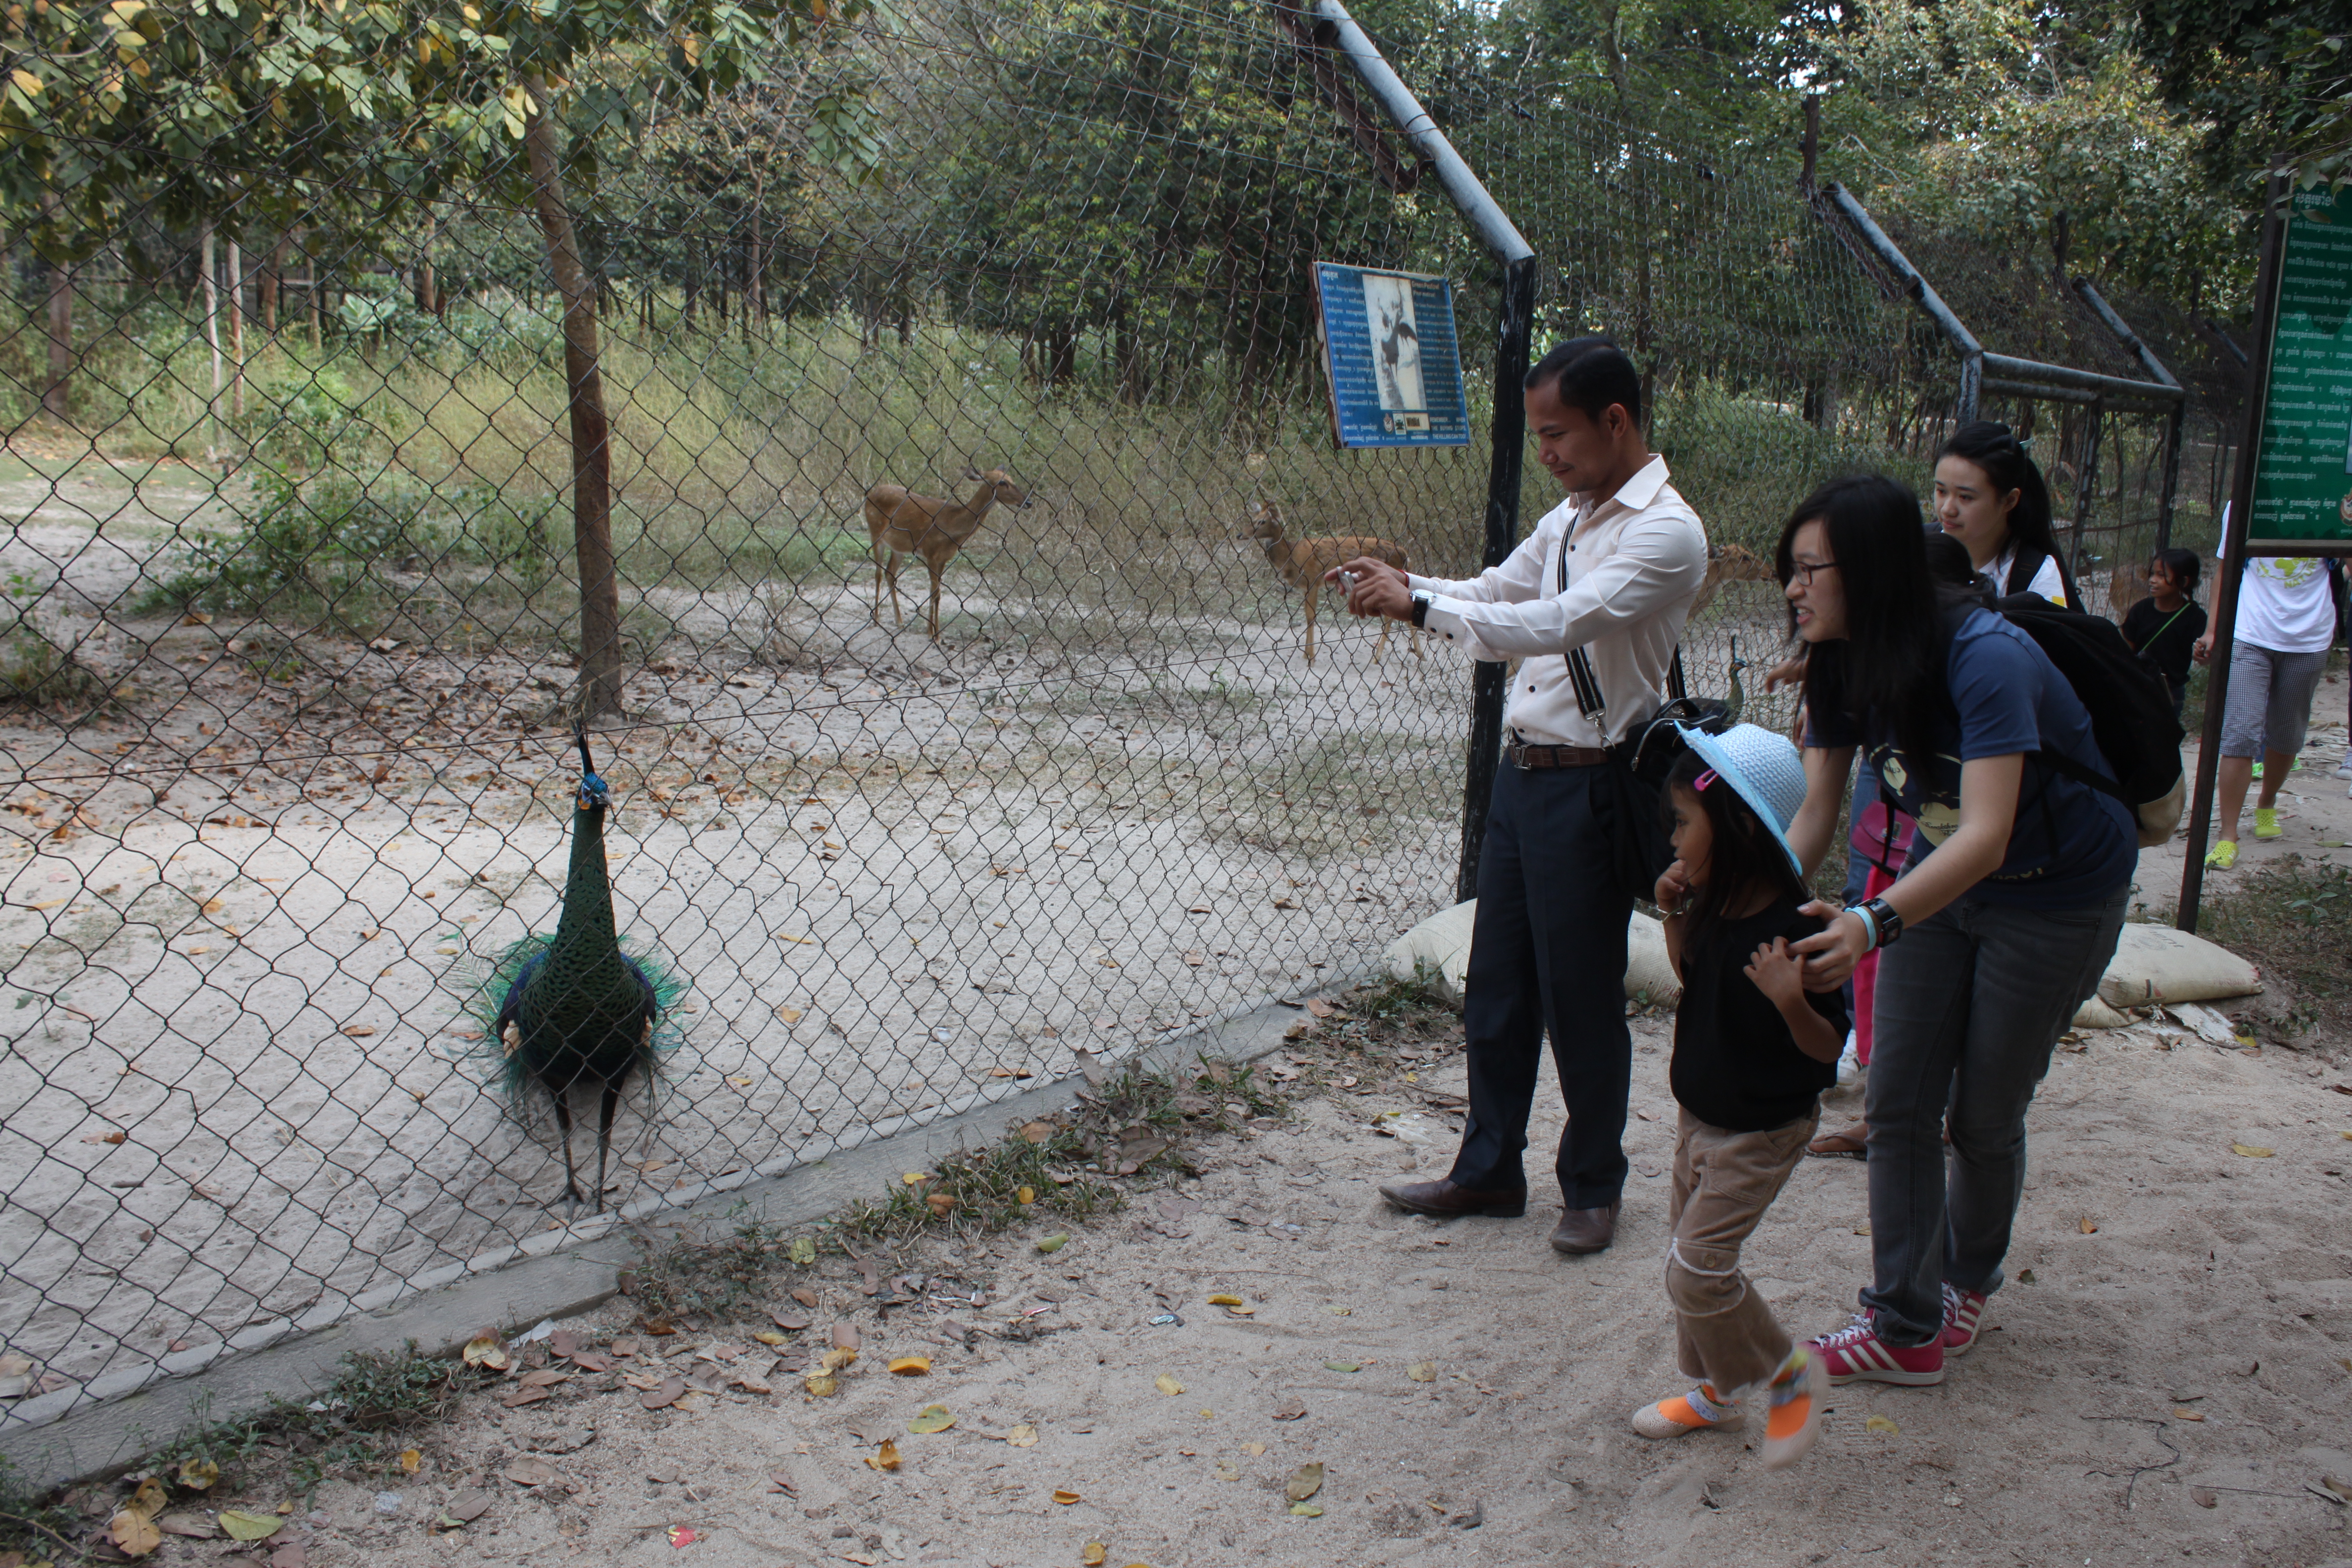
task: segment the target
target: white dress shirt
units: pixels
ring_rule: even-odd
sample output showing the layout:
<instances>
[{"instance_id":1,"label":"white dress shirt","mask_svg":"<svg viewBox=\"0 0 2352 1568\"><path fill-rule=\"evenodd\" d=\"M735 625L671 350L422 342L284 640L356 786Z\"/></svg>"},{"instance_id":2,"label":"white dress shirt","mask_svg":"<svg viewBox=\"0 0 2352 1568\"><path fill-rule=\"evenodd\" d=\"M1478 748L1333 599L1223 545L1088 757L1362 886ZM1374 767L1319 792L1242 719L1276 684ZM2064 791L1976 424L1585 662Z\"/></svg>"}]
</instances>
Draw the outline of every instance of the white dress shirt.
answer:
<instances>
[{"instance_id":1,"label":"white dress shirt","mask_svg":"<svg viewBox=\"0 0 2352 1568\"><path fill-rule=\"evenodd\" d=\"M1573 496L1549 513L1504 563L1464 582L1411 576L1412 588L1435 596L1425 616L1425 628L1483 660L1525 659L1510 684L1506 725L1527 743L1604 746L1620 741L1663 705L1672 656L1707 567L1707 546L1699 517L1670 484L1664 458L1654 457L1608 500L1593 507Z\"/></svg>"}]
</instances>

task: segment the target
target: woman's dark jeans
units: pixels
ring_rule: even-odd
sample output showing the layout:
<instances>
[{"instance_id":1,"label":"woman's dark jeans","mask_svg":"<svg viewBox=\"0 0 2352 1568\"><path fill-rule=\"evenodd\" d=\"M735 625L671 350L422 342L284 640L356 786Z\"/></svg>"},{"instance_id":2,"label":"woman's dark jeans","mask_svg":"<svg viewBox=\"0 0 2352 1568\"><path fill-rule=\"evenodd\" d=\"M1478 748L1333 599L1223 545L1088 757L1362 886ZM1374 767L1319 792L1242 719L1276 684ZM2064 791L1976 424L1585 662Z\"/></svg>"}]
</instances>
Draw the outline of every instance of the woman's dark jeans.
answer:
<instances>
[{"instance_id":1,"label":"woman's dark jeans","mask_svg":"<svg viewBox=\"0 0 2352 1568\"><path fill-rule=\"evenodd\" d=\"M1873 1059L1867 1082L1868 1179L1874 1276L1862 1299L1882 1337L1893 1346L1924 1345L1941 1331L1941 1285L1990 1293L1998 1289L2025 1173L2025 1116L2058 1040L2112 960L2129 897L2128 886L2096 906L2045 910L1961 900L1906 932L1879 954Z\"/></svg>"}]
</instances>

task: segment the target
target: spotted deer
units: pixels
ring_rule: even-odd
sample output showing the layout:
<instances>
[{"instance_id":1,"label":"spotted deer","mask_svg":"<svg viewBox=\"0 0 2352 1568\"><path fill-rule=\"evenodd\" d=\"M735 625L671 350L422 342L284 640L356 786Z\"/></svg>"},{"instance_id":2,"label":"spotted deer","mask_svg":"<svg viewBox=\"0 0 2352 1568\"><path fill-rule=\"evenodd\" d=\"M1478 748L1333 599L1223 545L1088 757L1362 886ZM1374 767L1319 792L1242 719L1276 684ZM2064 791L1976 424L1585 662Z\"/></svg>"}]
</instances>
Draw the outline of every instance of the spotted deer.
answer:
<instances>
[{"instance_id":1,"label":"spotted deer","mask_svg":"<svg viewBox=\"0 0 2352 1568\"><path fill-rule=\"evenodd\" d=\"M1249 536L1260 542L1265 557L1290 587L1305 590L1305 660L1311 668L1314 662L1316 607L1323 579L1329 571L1362 555L1378 559L1400 570L1407 569L1407 553L1402 547L1387 540L1360 536L1319 537L1294 541L1286 537L1279 508L1271 501L1260 501L1251 515ZM1384 618L1373 656L1376 664L1389 637L1389 625ZM1417 632L1407 633L1415 658L1423 656Z\"/></svg>"}]
</instances>

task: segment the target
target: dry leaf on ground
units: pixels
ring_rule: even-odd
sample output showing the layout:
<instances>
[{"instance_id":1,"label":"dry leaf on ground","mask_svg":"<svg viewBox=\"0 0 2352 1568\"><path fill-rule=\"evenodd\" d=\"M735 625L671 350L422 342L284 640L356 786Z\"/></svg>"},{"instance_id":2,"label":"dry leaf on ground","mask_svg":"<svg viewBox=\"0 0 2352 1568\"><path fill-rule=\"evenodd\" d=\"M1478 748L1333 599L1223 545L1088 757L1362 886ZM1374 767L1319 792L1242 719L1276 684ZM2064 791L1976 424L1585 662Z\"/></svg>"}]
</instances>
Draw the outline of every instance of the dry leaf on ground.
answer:
<instances>
[{"instance_id":1,"label":"dry leaf on ground","mask_svg":"<svg viewBox=\"0 0 2352 1568\"><path fill-rule=\"evenodd\" d=\"M486 1332L476 1336L464 1346L462 1353L463 1363L472 1366L480 1366L499 1371L507 1370L510 1363L510 1359L505 1348L495 1334Z\"/></svg>"},{"instance_id":2,"label":"dry leaf on ground","mask_svg":"<svg viewBox=\"0 0 2352 1568\"><path fill-rule=\"evenodd\" d=\"M1037 1251L1044 1254L1050 1254L1059 1251L1070 1239L1066 1233L1055 1233L1038 1239L1035 1244Z\"/></svg>"},{"instance_id":3,"label":"dry leaf on ground","mask_svg":"<svg viewBox=\"0 0 2352 1568\"><path fill-rule=\"evenodd\" d=\"M1899 1433L1900 1428L1895 1421L1883 1415L1872 1415L1865 1421L1865 1431L1892 1434Z\"/></svg>"},{"instance_id":4,"label":"dry leaf on ground","mask_svg":"<svg viewBox=\"0 0 2352 1568\"><path fill-rule=\"evenodd\" d=\"M874 1468L883 1471L896 1471L900 1468L901 1457L894 1439L885 1438L878 1446L876 1455L866 1457L866 1462Z\"/></svg>"},{"instance_id":5,"label":"dry leaf on ground","mask_svg":"<svg viewBox=\"0 0 2352 1568\"><path fill-rule=\"evenodd\" d=\"M1008 1446L1019 1447L1034 1447L1039 1443L1039 1434L1034 1425L1024 1424L1016 1425L1007 1434L1005 1439Z\"/></svg>"},{"instance_id":6,"label":"dry leaf on ground","mask_svg":"<svg viewBox=\"0 0 2352 1568\"><path fill-rule=\"evenodd\" d=\"M1243 1299L1239 1296L1226 1291L1210 1295L1207 1299L1207 1304L1229 1307L1237 1307L1244 1304Z\"/></svg>"},{"instance_id":7,"label":"dry leaf on ground","mask_svg":"<svg viewBox=\"0 0 2352 1568\"><path fill-rule=\"evenodd\" d=\"M1434 1381L1437 1371L1434 1362L1423 1362L1414 1363L1408 1368L1407 1374L1410 1380L1423 1383Z\"/></svg>"},{"instance_id":8,"label":"dry leaf on ground","mask_svg":"<svg viewBox=\"0 0 2352 1568\"><path fill-rule=\"evenodd\" d=\"M225 1510L216 1517L220 1527L236 1541L250 1542L266 1539L275 1534L282 1526L284 1521L274 1515L260 1514L240 1510Z\"/></svg>"},{"instance_id":9,"label":"dry leaf on ground","mask_svg":"<svg viewBox=\"0 0 2352 1568\"><path fill-rule=\"evenodd\" d=\"M1311 1462L1301 1466L1290 1476L1286 1486L1286 1494L1293 1502L1301 1502L1314 1496L1322 1487L1325 1478L1325 1466L1319 1462Z\"/></svg>"},{"instance_id":10,"label":"dry leaf on ground","mask_svg":"<svg viewBox=\"0 0 2352 1568\"><path fill-rule=\"evenodd\" d=\"M2086 1235L2096 1234L2099 1228L2098 1225L2087 1217L2083 1217L2078 1222L2078 1226L2081 1233Z\"/></svg>"},{"instance_id":11,"label":"dry leaf on ground","mask_svg":"<svg viewBox=\"0 0 2352 1568\"><path fill-rule=\"evenodd\" d=\"M163 1534L149 1514L133 1508L125 1508L114 1515L105 1532L105 1540L126 1556L138 1557L152 1552L162 1544Z\"/></svg>"},{"instance_id":12,"label":"dry leaf on ground","mask_svg":"<svg viewBox=\"0 0 2352 1568\"><path fill-rule=\"evenodd\" d=\"M646 1409L656 1410L667 1407L677 1402L687 1393L687 1384L681 1377L671 1376L664 1379L658 1385L641 1394L640 1402Z\"/></svg>"},{"instance_id":13,"label":"dry leaf on ground","mask_svg":"<svg viewBox=\"0 0 2352 1568\"><path fill-rule=\"evenodd\" d=\"M175 1512L159 1516L155 1521L158 1529L168 1534L200 1540L212 1539L220 1533L212 1521L198 1514Z\"/></svg>"},{"instance_id":14,"label":"dry leaf on ground","mask_svg":"<svg viewBox=\"0 0 2352 1568\"><path fill-rule=\"evenodd\" d=\"M887 1364L889 1373L901 1376L919 1376L930 1372L931 1364L928 1357L918 1355L908 1355L892 1358Z\"/></svg>"},{"instance_id":15,"label":"dry leaf on ground","mask_svg":"<svg viewBox=\"0 0 2352 1568\"><path fill-rule=\"evenodd\" d=\"M2255 1158L2269 1158L2273 1156L2275 1152L2272 1147L2255 1146L2233 1142L2231 1146L2234 1153L2242 1156Z\"/></svg>"},{"instance_id":16,"label":"dry leaf on ground","mask_svg":"<svg viewBox=\"0 0 2352 1568\"><path fill-rule=\"evenodd\" d=\"M1082 1552L1081 1561L1085 1568L1100 1568L1107 1561L1107 1546L1100 1542L1087 1542Z\"/></svg>"},{"instance_id":17,"label":"dry leaf on ground","mask_svg":"<svg viewBox=\"0 0 2352 1568\"><path fill-rule=\"evenodd\" d=\"M956 1419L947 1407L941 1405L932 1405L927 1406L908 1423L908 1431L919 1435L933 1434L945 1431L953 1426Z\"/></svg>"},{"instance_id":18,"label":"dry leaf on ground","mask_svg":"<svg viewBox=\"0 0 2352 1568\"><path fill-rule=\"evenodd\" d=\"M1082 1500L1079 1493L1064 1489L1056 1489L1052 1494L1053 1500L1057 1504L1064 1506L1075 1505Z\"/></svg>"},{"instance_id":19,"label":"dry leaf on ground","mask_svg":"<svg viewBox=\"0 0 2352 1568\"><path fill-rule=\"evenodd\" d=\"M542 1458L524 1455L511 1461L501 1473L504 1479L520 1486L536 1487L553 1480L556 1475L554 1467Z\"/></svg>"},{"instance_id":20,"label":"dry leaf on ground","mask_svg":"<svg viewBox=\"0 0 2352 1568\"><path fill-rule=\"evenodd\" d=\"M1172 1396L1184 1393L1183 1385L1170 1374L1162 1373L1156 1378L1154 1385L1162 1394Z\"/></svg>"}]
</instances>

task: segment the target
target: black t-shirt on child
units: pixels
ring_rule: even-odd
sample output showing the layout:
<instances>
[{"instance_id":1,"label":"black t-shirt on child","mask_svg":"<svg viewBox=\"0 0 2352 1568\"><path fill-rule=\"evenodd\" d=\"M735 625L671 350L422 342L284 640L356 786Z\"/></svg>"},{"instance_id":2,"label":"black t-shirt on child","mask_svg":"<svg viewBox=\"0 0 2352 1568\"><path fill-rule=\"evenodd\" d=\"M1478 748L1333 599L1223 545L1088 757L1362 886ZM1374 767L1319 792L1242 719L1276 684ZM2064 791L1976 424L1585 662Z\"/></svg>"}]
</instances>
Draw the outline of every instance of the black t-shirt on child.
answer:
<instances>
[{"instance_id":1,"label":"black t-shirt on child","mask_svg":"<svg viewBox=\"0 0 2352 1568\"><path fill-rule=\"evenodd\" d=\"M1818 1095L1835 1082L1835 1063L1819 1061L1800 1050L1778 1008L1744 972L1757 948L1784 935L1792 942L1822 931L1823 923L1784 899L1747 919L1717 921L1701 942L1685 944L1682 957L1684 989L1677 1014L1669 1082L1676 1100L1703 1122L1732 1131L1766 1131L1813 1113ZM1850 1025L1843 991L1807 994L1811 1005L1843 1038Z\"/></svg>"},{"instance_id":2,"label":"black t-shirt on child","mask_svg":"<svg viewBox=\"0 0 2352 1568\"><path fill-rule=\"evenodd\" d=\"M2121 627L2123 635L2139 657L2152 664L2175 686L2187 681L2196 640L2203 635L2209 618L2205 610L2191 600L2169 612L2158 609L2153 596L2141 599L2127 611Z\"/></svg>"}]
</instances>

